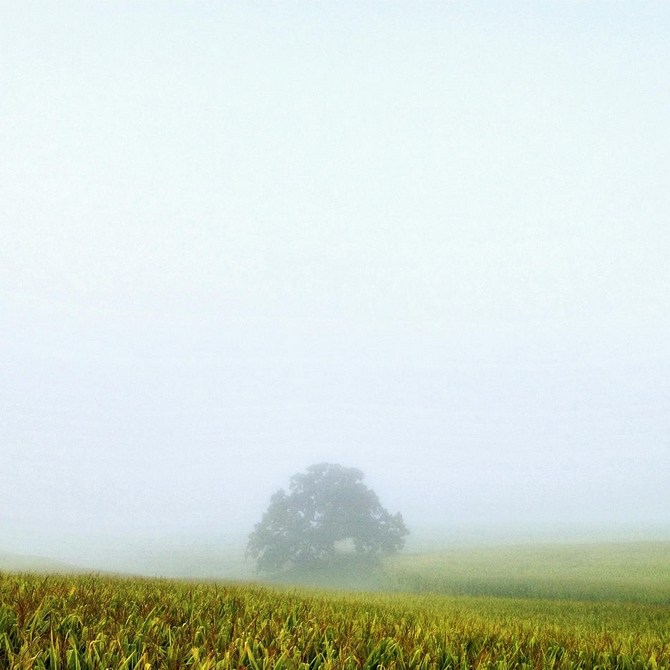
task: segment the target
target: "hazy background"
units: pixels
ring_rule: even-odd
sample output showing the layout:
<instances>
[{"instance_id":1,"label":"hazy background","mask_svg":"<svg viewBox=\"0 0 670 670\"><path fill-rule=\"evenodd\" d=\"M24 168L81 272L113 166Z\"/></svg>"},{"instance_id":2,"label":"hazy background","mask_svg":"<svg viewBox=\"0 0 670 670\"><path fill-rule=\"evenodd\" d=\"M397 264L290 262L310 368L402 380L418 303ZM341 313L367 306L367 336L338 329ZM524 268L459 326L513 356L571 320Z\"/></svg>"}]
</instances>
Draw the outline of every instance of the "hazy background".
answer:
<instances>
[{"instance_id":1,"label":"hazy background","mask_svg":"<svg viewBox=\"0 0 670 670\"><path fill-rule=\"evenodd\" d=\"M390 511L402 511L410 529L582 526L670 528L670 5L642 3L328 3L3 3L0 16L0 549L73 557L72 537L84 557L87 537L243 538L290 475L322 460L359 467Z\"/></svg>"}]
</instances>

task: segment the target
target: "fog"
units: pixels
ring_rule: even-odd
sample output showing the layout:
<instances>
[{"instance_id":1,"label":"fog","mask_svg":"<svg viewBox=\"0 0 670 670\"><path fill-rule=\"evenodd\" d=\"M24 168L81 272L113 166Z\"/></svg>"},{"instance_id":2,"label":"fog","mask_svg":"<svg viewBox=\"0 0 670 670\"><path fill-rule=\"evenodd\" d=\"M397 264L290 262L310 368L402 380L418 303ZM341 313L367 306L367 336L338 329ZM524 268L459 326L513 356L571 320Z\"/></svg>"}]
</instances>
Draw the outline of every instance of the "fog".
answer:
<instances>
[{"instance_id":1,"label":"fog","mask_svg":"<svg viewBox=\"0 0 670 670\"><path fill-rule=\"evenodd\" d=\"M670 7L664 4L294 3L6 3L0 9L0 550L102 564L100 537L121 556L153 538L176 545L242 543L277 489L312 463L331 462L359 468L390 512L401 511L414 539L452 530L503 538L507 529L611 529L611 533L670 528L670 104Z\"/></svg>"}]
</instances>

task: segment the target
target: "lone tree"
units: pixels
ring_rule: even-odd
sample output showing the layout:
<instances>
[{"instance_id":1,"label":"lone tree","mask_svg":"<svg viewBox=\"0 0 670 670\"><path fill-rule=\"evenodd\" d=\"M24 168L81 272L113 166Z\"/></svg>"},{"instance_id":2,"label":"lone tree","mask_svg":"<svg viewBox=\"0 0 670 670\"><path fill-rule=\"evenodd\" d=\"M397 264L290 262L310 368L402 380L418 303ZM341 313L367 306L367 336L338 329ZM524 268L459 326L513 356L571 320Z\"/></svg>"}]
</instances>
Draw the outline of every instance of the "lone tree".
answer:
<instances>
[{"instance_id":1,"label":"lone tree","mask_svg":"<svg viewBox=\"0 0 670 670\"><path fill-rule=\"evenodd\" d=\"M270 506L249 537L247 554L257 560L257 569L264 571L278 571L291 562L295 565L315 563L333 558L337 552L336 544L344 540L350 540L357 555L368 557L396 552L403 547L405 536L409 533L400 514L391 515L380 503L376 494L362 483L363 473L357 469L334 464L322 463L308 468L306 473L294 475L290 481L289 494L281 489L272 496Z\"/></svg>"}]
</instances>

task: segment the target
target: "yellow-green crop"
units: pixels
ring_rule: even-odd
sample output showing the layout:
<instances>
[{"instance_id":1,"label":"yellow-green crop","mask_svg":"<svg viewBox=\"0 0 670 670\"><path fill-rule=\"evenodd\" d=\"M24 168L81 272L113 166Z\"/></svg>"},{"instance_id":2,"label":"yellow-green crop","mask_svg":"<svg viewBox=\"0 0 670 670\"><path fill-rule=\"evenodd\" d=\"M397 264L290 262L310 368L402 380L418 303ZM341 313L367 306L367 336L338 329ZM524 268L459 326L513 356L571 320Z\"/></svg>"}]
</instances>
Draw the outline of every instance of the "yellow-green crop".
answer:
<instances>
[{"instance_id":1,"label":"yellow-green crop","mask_svg":"<svg viewBox=\"0 0 670 670\"><path fill-rule=\"evenodd\" d=\"M269 588L85 576L0 575L0 668L42 669L165 668L448 668L670 668L670 610L663 605L382 594L339 594Z\"/></svg>"}]
</instances>

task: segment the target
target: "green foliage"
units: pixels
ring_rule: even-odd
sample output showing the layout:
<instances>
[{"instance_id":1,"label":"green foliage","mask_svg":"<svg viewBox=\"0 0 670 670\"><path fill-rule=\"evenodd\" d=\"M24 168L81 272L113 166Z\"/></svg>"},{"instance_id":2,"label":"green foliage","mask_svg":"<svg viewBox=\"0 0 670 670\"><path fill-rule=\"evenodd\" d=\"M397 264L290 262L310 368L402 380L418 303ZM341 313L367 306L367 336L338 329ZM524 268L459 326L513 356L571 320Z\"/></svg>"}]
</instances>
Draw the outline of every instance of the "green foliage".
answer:
<instances>
[{"instance_id":1,"label":"green foliage","mask_svg":"<svg viewBox=\"0 0 670 670\"><path fill-rule=\"evenodd\" d=\"M283 489L272 495L270 506L250 536L247 550L249 555L256 559L259 570L278 571L288 563L304 565L331 559L336 555L336 543L351 539L356 554L370 557L382 554L391 554L401 549L408 531L400 514L392 515L383 508L376 494L362 483L363 475L361 471L332 464L320 464L309 467L306 473L294 475L291 479L288 495Z\"/></svg>"},{"instance_id":2,"label":"green foliage","mask_svg":"<svg viewBox=\"0 0 670 670\"><path fill-rule=\"evenodd\" d=\"M386 594L337 595L323 592L273 590L269 588L132 579L0 574L0 668L48 670L121 668L128 669L275 669L292 670L351 668L441 669L456 668L654 669L670 670L670 610L666 607L625 603L600 603Z\"/></svg>"}]
</instances>

